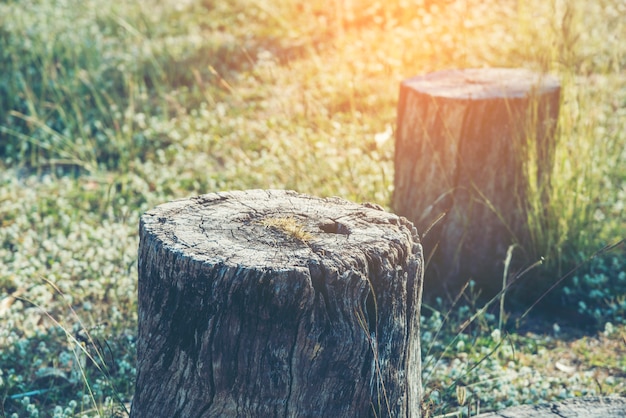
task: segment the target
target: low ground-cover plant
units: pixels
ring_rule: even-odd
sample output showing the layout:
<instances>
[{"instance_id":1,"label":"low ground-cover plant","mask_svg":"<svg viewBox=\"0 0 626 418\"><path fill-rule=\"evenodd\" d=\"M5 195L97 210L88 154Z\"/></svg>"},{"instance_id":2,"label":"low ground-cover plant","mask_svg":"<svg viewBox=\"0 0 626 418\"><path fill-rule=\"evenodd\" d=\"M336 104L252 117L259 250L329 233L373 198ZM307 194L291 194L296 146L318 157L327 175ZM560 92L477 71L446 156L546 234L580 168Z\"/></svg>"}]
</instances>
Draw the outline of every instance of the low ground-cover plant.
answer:
<instances>
[{"instance_id":1,"label":"low ground-cover plant","mask_svg":"<svg viewBox=\"0 0 626 418\"><path fill-rule=\"evenodd\" d=\"M623 394L626 387L620 377L624 372L624 363L620 353L626 353L625 327L607 322L602 333L596 337L577 339L573 335L580 335L580 331L567 324L533 315L525 317L522 325L511 320L508 326L500 320L497 305L492 303L493 309L482 310L484 306L470 284L452 306L438 297L433 304L424 305L421 327L423 350L424 416L433 417L451 413L457 416L472 416L486 409L500 409L526 403L537 403L547 399L556 400L573 397ZM603 356L609 356L612 360L598 361ZM593 353L598 349L602 354Z\"/></svg>"},{"instance_id":2,"label":"low ground-cover plant","mask_svg":"<svg viewBox=\"0 0 626 418\"><path fill-rule=\"evenodd\" d=\"M46 416L63 417L86 416L127 416L126 394L131 393L135 375L135 362L134 336L125 334L112 338L109 329L103 326L101 330L83 330L76 326L71 331L58 324L30 336L13 333L7 336L0 358L2 406L3 416ZM100 337L105 332L106 338Z\"/></svg>"},{"instance_id":3,"label":"low ground-cover plant","mask_svg":"<svg viewBox=\"0 0 626 418\"><path fill-rule=\"evenodd\" d=\"M552 71L561 79L563 91L549 211L537 204L530 219L532 259L546 258L544 270L533 270L547 287L599 249L625 236L626 168L626 94L623 71L626 49L618 34L624 32L624 3L616 0L593 2L421 1L297 2L188 0L126 2L10 1L0 3L0 338L0 409L6 416L111 416L123 412L132 396L136 319L136 271L137 227L140 213L166 200L220 190L255 188L287 188L313 194L388 204L393 185L393 142L398 84L402 79L424 72L457 67L507 66ZM567 324L555 320L540 334L527 335L504 320L496 302L463 331L461 326L484 307L470 293L453 306L433 302L423 313L425 406L434 415L463 409L479 400L483 410L538 400L588 394L624 393L621 335L624 331L624 252L615 250L584 264L547 296L593 318L596 329L584 344L568 340ZM82 363L84 374L73 372Z\"/></svg>"},{"instance_id":4,"label":"low ground-cover plant","mask_svg":"<svg viewBox=\"0 0 626 418\"><path fill-rule=\"evenodd\" d=\"M575 307L579 313L589 319L596 326L603 326L608 322L622 324L626 322L626 250L620 249L614 253L592 260L589 265L573 276L569 282L560 288L563 304Z\"/></svg>"}]
</instances>

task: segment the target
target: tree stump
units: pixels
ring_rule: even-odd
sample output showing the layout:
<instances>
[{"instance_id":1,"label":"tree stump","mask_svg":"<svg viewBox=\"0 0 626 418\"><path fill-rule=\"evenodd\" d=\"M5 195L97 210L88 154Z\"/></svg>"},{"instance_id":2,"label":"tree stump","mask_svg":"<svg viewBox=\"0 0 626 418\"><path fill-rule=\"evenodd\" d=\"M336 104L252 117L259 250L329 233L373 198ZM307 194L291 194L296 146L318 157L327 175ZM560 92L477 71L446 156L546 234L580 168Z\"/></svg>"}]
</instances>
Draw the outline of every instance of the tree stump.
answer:
<instances>
[{"instance_id":1,"label":"tree stump","mask_svg":"<svg viewBox=\"0 0 626 418\"><path fill-rule=\"evenodd\" d=\"M622 418L626 416L626 398L614 397L606 397L602 398L594 397L589 398L574 398L558 403L552 403L540 405L524 405L505 409L501 411L477 415L475 418L584 418L588 417L599 418Z\"/></svg>"},{"instance_id":2,"label":"tree stump","mask_svg":"<svg viewBox=\"0 0 626 418\"><path fill-rule=\"evenodd\" d=\"M323 199L280 190L255 190L210 194L163 204L143 215L140 222L139 269L139 296L138 373L130 417L351 417L370 416L419 417L421 395L419 321L423 267L422 249L415 227L408 221L371 204L359 205L336 198Z\"/></svg>"},{"instance_id":3,"label":"tree stump","mask_svg":"<svg viewBox=\"0 0 626 418\"><path fill-rule=\"evenodd\" d=\"M518 69L469 69L444 71L408 79L401 83L395 157L395 188L392 205L396 213L408 217L423 234L422 240L427 258L433 253L426 269L425 290L456 295L468 279L473 279L483 290L485 296L491 296L501 289L505 256L510 245L516 244L511 271L536 256L528 252L530 240L528 226L529 189L533 189L547 207L554 156L554 133L558 116L560 89L558 80L553 77Z\"/></svg>"}]
</instances>

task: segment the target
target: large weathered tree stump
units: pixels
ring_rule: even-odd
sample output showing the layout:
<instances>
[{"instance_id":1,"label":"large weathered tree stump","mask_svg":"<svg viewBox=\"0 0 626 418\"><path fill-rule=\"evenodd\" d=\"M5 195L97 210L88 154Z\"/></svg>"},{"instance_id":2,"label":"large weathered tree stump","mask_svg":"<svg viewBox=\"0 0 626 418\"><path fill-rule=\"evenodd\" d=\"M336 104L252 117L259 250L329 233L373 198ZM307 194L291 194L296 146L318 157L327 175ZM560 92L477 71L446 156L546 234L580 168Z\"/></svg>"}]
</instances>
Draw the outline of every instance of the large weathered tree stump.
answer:
<instances>
[{"instance_id":1,"label":"large weathered tree stump","mask_svg":"<svg viewBox=\"0 0 626 418\"><path fill-rule=\"evenodd\" d=\"M395 157L395 189L392 206L396 212L412 221L421 232L427 232L423 239L426 256L433 255L427 268L425 286L427 290L443 290L454 296L468 279L473 279L483 290L485 295L492 295L501 289L505 256L510 245L516 244L511 271L536 257L528 251L530 239L528 212L531 193L547 206L550 187L550 173L553 165L554 145L553 137L558 116L560 89L559 82L553 77L517 69L471 69L438 72L405 80L401 83Z\"/></svg>"},{"instance_id":2,"label":"large weathered tree stump","mask_svg":"<svg viewBox=\"0 0 626 418\"><path fill-rule=\"evenodd\" d=\"M476 416L476 418L588 418L621 418L626 417L626 398L614 397L606 397L602 398L594 397L589 398L577 398L569 399L559 403L553 403L537 405L524 405L505 409L501 411L483 414Z\"/></svg>"},{"instance_id":3,"label":"large weathered tree stump","mask_svg":"<svg viewBox=\"0 0 626 418\"><path fill-rule=\"evenodd\" d=\"M423 261L421 247L415 227L408 221L371 204L359 205L336 198L322 199L284 190L215 193L161 205L143 215L140 224L138 373L131 417L354 417L369 416L418 417L421 393L419 326Z\"/></svg>"}]
</instances>

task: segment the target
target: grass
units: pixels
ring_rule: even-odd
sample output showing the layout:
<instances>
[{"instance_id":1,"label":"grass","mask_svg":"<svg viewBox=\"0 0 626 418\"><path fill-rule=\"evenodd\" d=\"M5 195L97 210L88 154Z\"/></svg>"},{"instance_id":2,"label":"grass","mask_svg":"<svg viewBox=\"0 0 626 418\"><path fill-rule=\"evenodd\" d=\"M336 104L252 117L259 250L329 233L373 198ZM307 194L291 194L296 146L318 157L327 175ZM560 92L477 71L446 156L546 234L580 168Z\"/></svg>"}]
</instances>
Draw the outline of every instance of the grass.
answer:
<instances>
[{"instance_id":1,"label":"grass","mask_svg":"<svg viewBox=\"0 0 626 418\"><path fill-rule=\"evenodd\" d=\"M305 242L309 241L313 236L311 233L306 231L305 226L292 217L268 217L258 222L266 228L271 228L284 234L285 236L290 237L298 241Z\"/></svg>"},{"instance_id":2,"label":"grass","mask_svg":"<svg viewBox=\"0 0 626 418\"><path fill-rule=\"evenodd\" d=\"M7 416L116 416L131 399L135 357L137 224L140 214L164 201L213 191L253 188L286 188L321 196L337 195L355 201L372 201L388 207L393 186L393 138L399 81L414 75L447 68L494 66L522 67L553 72L562 82L562 99L552 184L550 217L537 205L530 219L535 254L546 258L545 266L530 273L549 284L605 246L626 236L626 79L626 49L619 35L624 32L624 2L613 0L593 2L455 0L444 2L354 0L340 3L240 0L226 3L211 0L115 2L63 0L8 1L0 3L0 372L0 411ZM482 308L470 292L453 307L431 301L422 321L425 352L426 403L433 415L457 411L462 385L467 403L480 399L482 410L540 400L595 393L624 393L625 364L620 362L626 310L626 254L621 247L583 264L551 294L550 301L563 301L596 328L582 340L558 318L527 335L525 328L499 327L496 312L486 311L463 333L457 327ZM569 374L553 367L560 355L575 371ZM77 335L92 335L81 342ZM79 363L85 374L76 375Z\"/></svg>"}]
</instances>

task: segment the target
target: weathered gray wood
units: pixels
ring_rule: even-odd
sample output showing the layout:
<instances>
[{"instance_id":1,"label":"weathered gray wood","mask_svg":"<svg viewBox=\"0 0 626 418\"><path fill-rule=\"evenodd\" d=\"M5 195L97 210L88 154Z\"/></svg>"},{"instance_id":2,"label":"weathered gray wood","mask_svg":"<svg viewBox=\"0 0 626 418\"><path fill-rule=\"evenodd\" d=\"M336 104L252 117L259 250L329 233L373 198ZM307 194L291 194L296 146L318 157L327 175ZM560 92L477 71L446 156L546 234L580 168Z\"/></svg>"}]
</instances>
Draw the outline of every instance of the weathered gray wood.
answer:
<instances>
[{"instance_id":1,"label":"weathered gray wood","mask_svg":"<svg viewBox=\"0 0 626 418\"><path fill-rule=\"evenodd\" d=\"M353 417L370 416L419 417L421 393L419 327L423 260L417 231L409 221L373 205L359 205L336 198L322 199L281 190L254 190L211 194L161 205L143 215L140 223L138 373L131 417Z\"/></svg>"},{"instance_id":2,"label":"weathered gray wood","mask_svg":"<svg viewBox=\"0 0 626 418\"><path fill-rule=\"evenodd\" d=\"M553 136L558 115L560 84L554 77L517 69L493 69L443 71L409 79L401 83L395 161L395 188L392 205L396 213L405 216L424 233L435 223L433 229L422 238L426 255L436 249L426 272L426 291L443 289L454 296L468 279L474 279L487 295L500 291L505 257L509 245L516 244L511 271L528 261L537 261L529 251L528 208L528 190L531 185L537 189L543 205L547 206L554 149Z\"/></svg>"},{"instance_id":3,"label":"weathered gray wood","mask_svg":"<svg viewBox=\"0 0 626 418\"><path fill-rule=\"evenodd\" d=\"M478 415L476 418L622 418L626 417L626 398L620 397L593 397L589 398L574 398L558 403L553 403L538 405L526 405L509 408L500 411Z\"/></svg>"}]
</instances>

